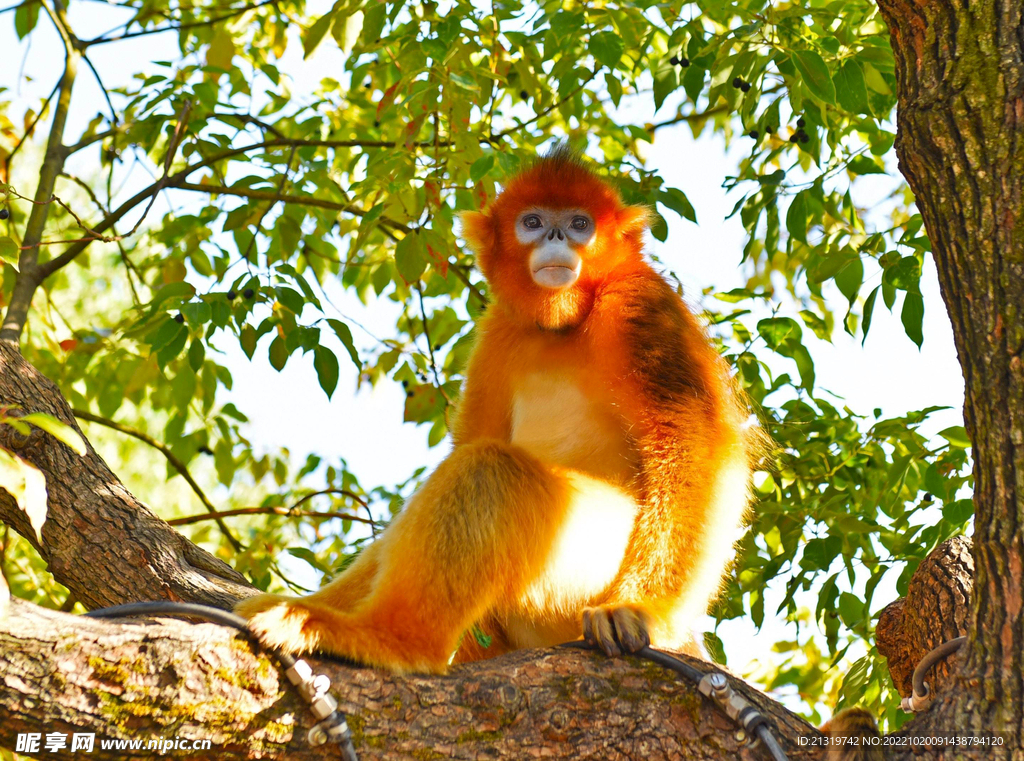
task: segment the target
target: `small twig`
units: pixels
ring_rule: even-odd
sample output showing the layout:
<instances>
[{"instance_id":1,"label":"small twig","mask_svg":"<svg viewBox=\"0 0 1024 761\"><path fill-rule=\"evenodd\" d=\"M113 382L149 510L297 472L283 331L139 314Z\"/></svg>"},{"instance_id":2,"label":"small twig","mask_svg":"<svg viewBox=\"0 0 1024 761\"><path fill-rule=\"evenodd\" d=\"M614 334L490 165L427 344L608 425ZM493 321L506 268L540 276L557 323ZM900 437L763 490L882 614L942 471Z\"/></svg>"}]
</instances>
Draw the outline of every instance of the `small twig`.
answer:
<instances>
[{"instance_id":1,"label":"small twig","mask_svg":"<svg viewBox=\"0 0 1024 761\"><path fill-rule=\"evenodd\" d=\"M277 3L279 0L264 0L258 3L238 9L231 13L202 21L190 22L134 32L126 33L114 36L108 36L110 32L82 43L85 47L166 32L170 32L215 25L220 22L236 17L252 10Z\"/></svg>"},{"instance_id":2,"label":"small twig","mask_svg":"<svg viewBox=\"0 0 1024 761\"><path fill-rule=\"evenodd\" d=\"M145 433L83 410L73 409L72 411L76 418L99 424L140 440L163 454L169 463L185 480L210 514L217 522L219 527L236 551L243 551L243 545L235 538L223 521L216 518L216 509L191 475L186 466L168 447Z\"/></svg>"},{"instance_id":3,"label":"small twig","mask_svg":"<svg viewBox=\"0 0 1024 761\"><path fill-rule=\"evenodd\" d=\"M422 288L418 281L413 285L419 296L419 304L424 336L427 343L429 361L436 386L445 400L447 405L446 409L452 405L452 401L448 396L443 388L436 364L433 347L429 331L428 319L425 311L424 298Z\"/></svg>"},{"instance_id":4,"label":"small twig","mask_svg":"<svg viewBox=\"0 0 1024 761\"><path fill-rule=\"evenodd\" d=\"M294 508L280 507L248 507L217 512L212 514L200 514L168 520L168 524L174 526L189 525L209 520L216 520L228 517L254 515L279 515L289 517L316 518L325 519L340 519L369 524L375 524L375 521L347 513L341 512L321 512L310 510L298 510Z\"/></svg>"}]
</instances>

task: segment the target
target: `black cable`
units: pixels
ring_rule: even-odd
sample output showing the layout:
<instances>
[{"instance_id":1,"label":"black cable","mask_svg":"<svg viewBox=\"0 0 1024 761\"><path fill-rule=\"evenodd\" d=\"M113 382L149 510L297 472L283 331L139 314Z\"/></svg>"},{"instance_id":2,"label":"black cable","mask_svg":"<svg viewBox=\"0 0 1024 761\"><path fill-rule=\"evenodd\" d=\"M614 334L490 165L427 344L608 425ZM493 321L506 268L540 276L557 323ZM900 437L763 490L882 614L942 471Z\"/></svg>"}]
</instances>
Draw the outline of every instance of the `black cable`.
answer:
<instances>
[{"instance_id":1,"label":"black cable","mask_svg":"<svg viewBox=\"0 0 1024 761\"><path fill-rule=\"evenodd\" d=\"M282 665L288 678L298 689L303 698L309 703L318 722L311 732L319 732L320 743L333 738L339 745L346 761L358 761L344 713L337 709L336 701L330 695L326 695L326 688L320 682L315 685L308 665L286 652L263 645L251 630L246 619L233 613L221 609L199 604L158 601L127 604L94 610L86 613L86 617L101 619L161 615L194 617L237 629L245 634L262 648L270 652Z\"/></svg>"},{"instance_id":2,"label":"black cable","mask_svg":"<svg viewBox=\"0 0 1024 761\"><path fill-rule=\"evenodd\" d=\"M913 711L923 710L930 695L930 687L925 681L925 677L930 668L959 649L967 640L967 636L961 636L943 643L928 652L920 661L913 672L912 681L912 696L903 700L902 706L904 710Z\"/></svg>"},{"instance_id":3,"label":"black cable","mask_svg":"<svg viewBox=\"0 0 1024 761\"><path fill-rule=\"evenodd\" d=\"M772 757L776 761L788 761L788 757L772 733L767 718L742 696L734 691L723 673L716 670L705 672L668 653L647 646L631 655L646 659L683 676L695 684L700 692L709 697L735 722L749 733L761 740ZM560 647L589 650L597 650L596 646L582 640L564 643Z\"/></svg>"}]
</instances>

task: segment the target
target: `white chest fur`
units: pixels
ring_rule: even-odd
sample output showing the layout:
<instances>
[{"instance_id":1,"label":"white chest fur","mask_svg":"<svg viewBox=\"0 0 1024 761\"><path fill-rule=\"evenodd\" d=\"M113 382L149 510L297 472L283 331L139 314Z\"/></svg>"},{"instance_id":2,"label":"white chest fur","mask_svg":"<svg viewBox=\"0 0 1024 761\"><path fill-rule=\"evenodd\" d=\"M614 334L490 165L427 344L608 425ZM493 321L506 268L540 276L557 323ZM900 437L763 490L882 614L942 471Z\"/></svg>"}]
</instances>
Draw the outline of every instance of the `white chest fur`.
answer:
<instances>
[{"instance_id":1,"label":"white chest fur","mask_svg":"<svg viewBox=\"0 0 1024 761\"><path fill-rule=\"evenodd\" d=\"M619 572L634 525L636 504L623 486L635 467L621 424L611 407L588 398L583 389L562 375L535 374L519 384L513 403L512 441L543 460L573 469L567 475L572 487L563 524L546 564L520 600L521 608L510 615L506 623L509 636L519 647L547 645L576 637L582 606L599 604ZM543 610L548 630L537 629L535 611Z\"/></svg>"},{"instance_id":2,"label":"white chest fur","mask_svg":"<svg viewBox=\"0 0 1024 761\"><path fill-rule=\"evenodd\" d=\"M522 447L544 460L580 470L597 476L614 479L629 465L622 428L611 409L588 398L582 389L569 378L558 374L536 373L520 381L513 400L512 421L512 443Z\"/></svg>"}]
</instances>

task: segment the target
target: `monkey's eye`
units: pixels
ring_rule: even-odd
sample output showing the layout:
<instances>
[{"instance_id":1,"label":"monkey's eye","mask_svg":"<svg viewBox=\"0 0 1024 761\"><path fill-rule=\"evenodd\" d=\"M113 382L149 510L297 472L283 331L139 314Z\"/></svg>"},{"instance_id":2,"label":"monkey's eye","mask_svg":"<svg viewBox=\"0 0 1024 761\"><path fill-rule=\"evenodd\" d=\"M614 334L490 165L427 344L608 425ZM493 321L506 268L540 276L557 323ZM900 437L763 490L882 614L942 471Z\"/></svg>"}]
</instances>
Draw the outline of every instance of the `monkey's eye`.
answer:
<instances>
[{"instance_id":1,"label":"monkey's eye","mask_svg":"<svg viewBox=\"0 0 1024 761\"><path fill-rule=\"evenodd\" d=\"M542 227L542 220L537 214L531 214L524 217L522 221L523 226L529 229L538 229Z\"/></svg>"},{"instance_id":2,"label":"monkey's eye","mask_svg":"<svg viewBox=\"0 0 1024 761\"><path fill-rule=\"evenodd\" d=\"M571 222L571 228L578 231L584 231L588 229L590 222L586 217L580 216L575 216Z\"/></svg>"}]
</instances>

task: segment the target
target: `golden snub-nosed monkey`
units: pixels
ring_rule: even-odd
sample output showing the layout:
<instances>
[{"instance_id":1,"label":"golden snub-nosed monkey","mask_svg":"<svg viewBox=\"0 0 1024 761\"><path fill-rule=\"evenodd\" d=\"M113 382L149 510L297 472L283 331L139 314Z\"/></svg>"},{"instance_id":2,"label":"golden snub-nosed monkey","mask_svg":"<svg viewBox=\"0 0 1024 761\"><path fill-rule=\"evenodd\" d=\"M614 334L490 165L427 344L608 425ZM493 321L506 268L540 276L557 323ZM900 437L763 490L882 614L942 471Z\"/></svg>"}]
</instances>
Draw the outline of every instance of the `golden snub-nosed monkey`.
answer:
<instances>
[{"instance_id":1,"label":"golden snub-nosed monkey","mask_svg":"<svg viewBox=\"0 0 1024 761\"><path fill-rule=\"evenodd\" d=\"M718 589L747 500L753 435L746 428L748 412L736 394L727 368L682 300L641 256L647 211L623 204L616 192L571 152L558 150L511 179L487 210L463 215L463 231L491 288L493 302L480 322L454 427L452 451L379 538L339 577L312 596L293 598L264 594L240 602L237 609L268 644L294 651L320 650L397 671L441 672L451 663L493 656L517 648L548 646L583 636L610 654L653 646L694 650L691 628ZM487 649L465 633L476 624L493 639Z\"/></svg>"}]
</instances>

